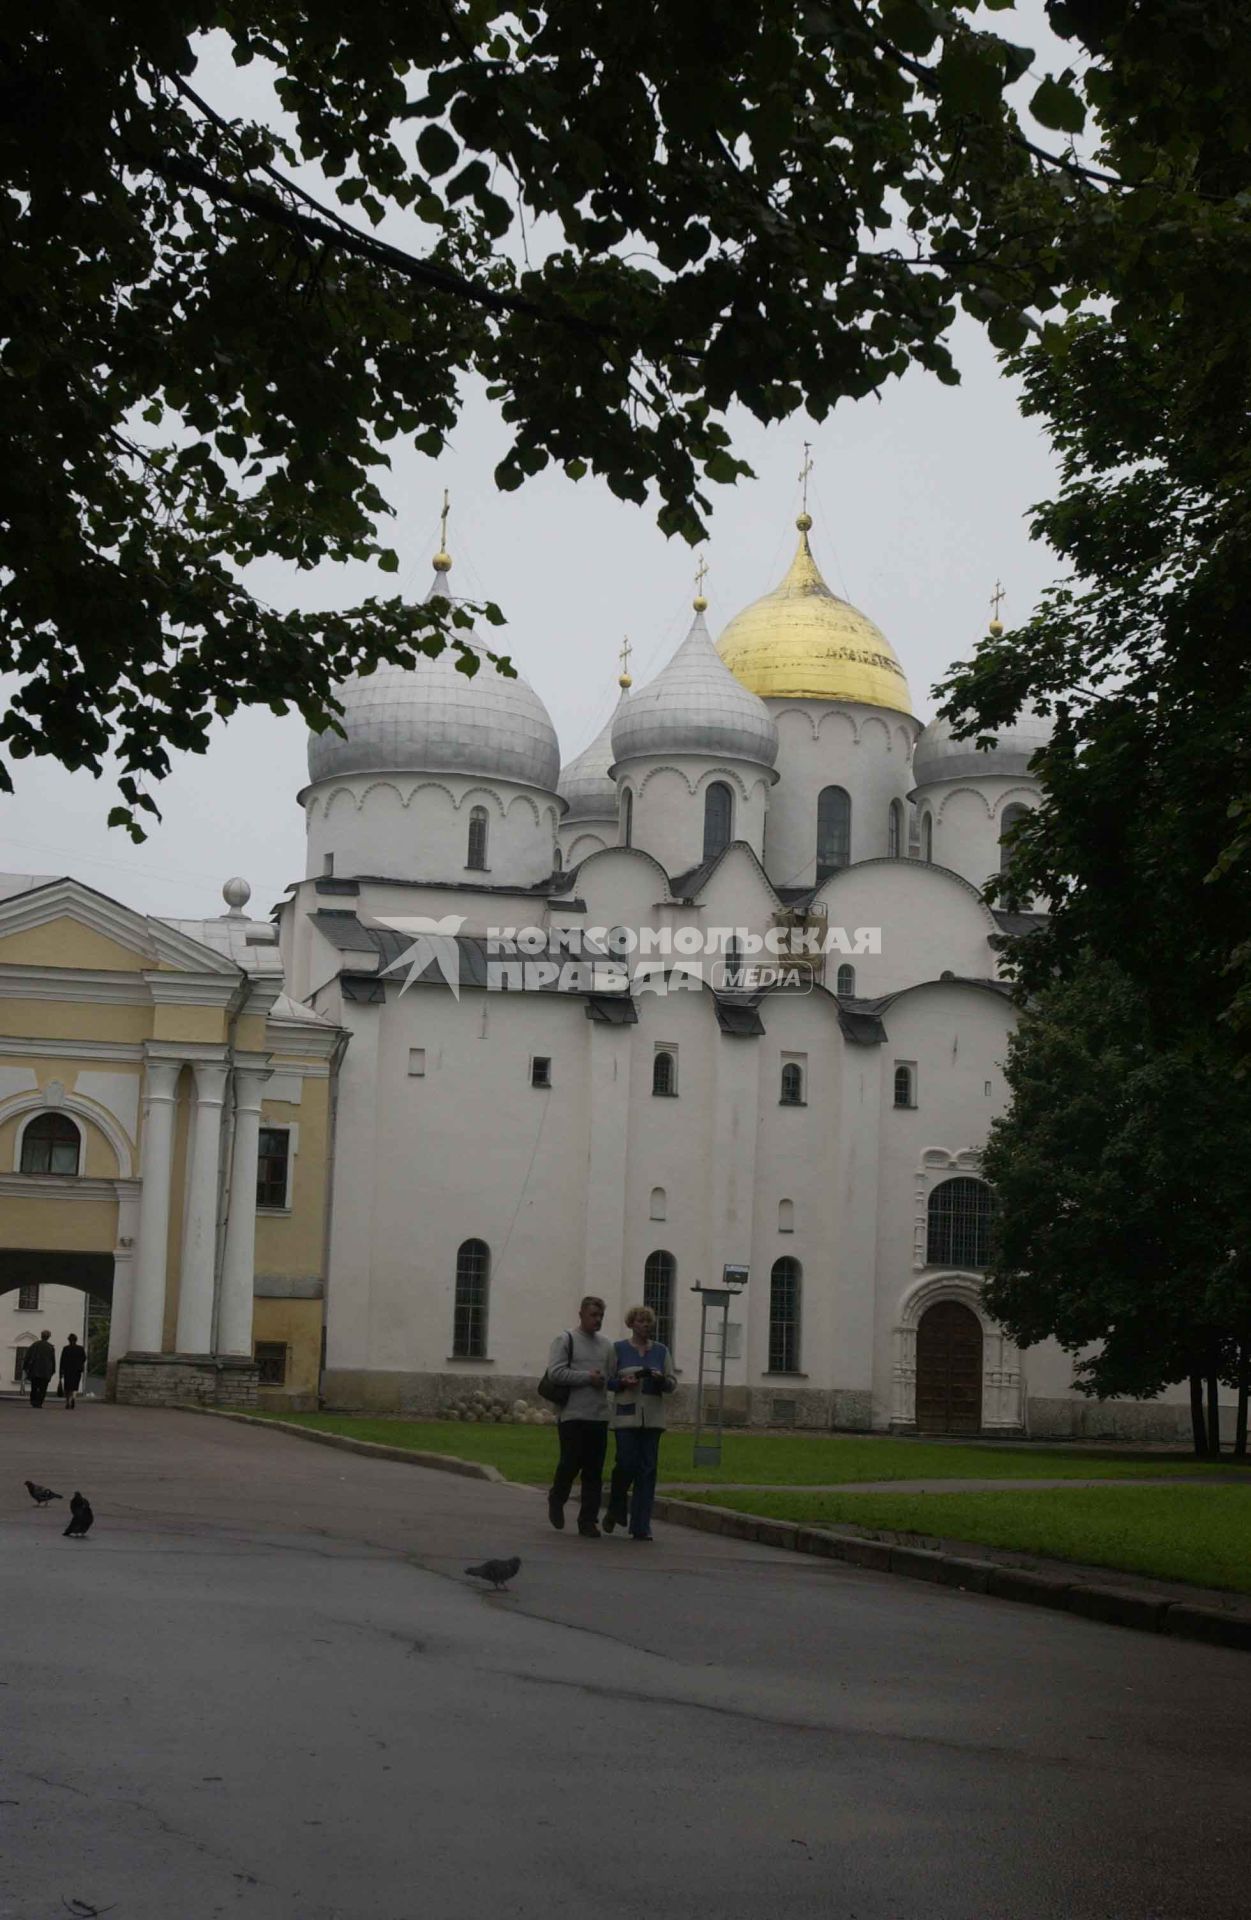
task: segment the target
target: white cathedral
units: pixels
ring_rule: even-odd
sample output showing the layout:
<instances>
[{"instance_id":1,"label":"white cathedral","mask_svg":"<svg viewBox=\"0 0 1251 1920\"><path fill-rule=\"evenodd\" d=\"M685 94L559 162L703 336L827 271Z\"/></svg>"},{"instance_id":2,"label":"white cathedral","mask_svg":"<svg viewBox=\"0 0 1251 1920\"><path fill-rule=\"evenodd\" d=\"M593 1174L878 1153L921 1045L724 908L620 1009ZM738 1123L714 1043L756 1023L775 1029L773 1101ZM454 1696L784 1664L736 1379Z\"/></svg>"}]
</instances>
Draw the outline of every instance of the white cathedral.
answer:
<instances>
[{"instance_id":1,"label":"white cathedral","mask_svg":"<svg viewBox=\"0 0 1251 1920\"><path fill-rule=\"evenodd\" d=\"M649 685L623 688L610 724L564 769L550 716L525 679L457 672L453 649L410 670L387 665L340 688L344 731L310 739L306 872L277 913L286 994L347 1035L338 1074L332 1148L322 1392L325 1405L433 1412L476 1384L510 1395L532 1389L552 1337L588 1290L606 1297L610 1332L637 1300L654 1305L689 1394L698 1368L699 1293L733 1263L750 1269L724 1339L731 1416L761 1425L1016 1435L1177 1432L1178 1407L1091 1403L1071 1391L1072 1363L1054 1346L1017 1352L980 1301L990 1204L978 1152L1005 1099L1003 1063L1015 1013L999 974L999 939L1031 921L992 910L982 893L1012 821L1039 798L1029 767L1046 729L1024 719L983 751L913 717L906 677L886 636L823 582L802 514L796 555L782 583L737 615L714 645L699 596L688 637ZM516 930L526 956L605 952L618 970L494 965L498 930ZM804 963L753 974L781 941L804 948ZM448 595L449 555L438 553L432 594Z\"/></svg>"}]
</instances>

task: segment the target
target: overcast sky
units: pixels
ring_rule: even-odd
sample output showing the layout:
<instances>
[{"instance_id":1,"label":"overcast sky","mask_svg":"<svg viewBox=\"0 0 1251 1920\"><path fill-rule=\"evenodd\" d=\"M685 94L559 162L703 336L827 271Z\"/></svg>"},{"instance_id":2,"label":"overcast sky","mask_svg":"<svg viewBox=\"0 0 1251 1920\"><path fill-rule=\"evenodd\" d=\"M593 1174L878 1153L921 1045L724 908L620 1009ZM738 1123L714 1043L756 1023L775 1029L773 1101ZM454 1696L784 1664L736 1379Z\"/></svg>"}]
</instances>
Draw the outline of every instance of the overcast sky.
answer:
<instances>
[{"instance_id":1,"label":"overcast sky","mask_svg":"<svg viewBox=\"0 0 1251 1920\"><path fill-rule=\"evenodd\" d=\"M746 416L735 417L736 450L754 466L756 479L713 491L715 507L707 549L709 620L715 635L741 607L777 584L793 553L803 441L811 439L815 466L809 496L814 554L829 584L877 622L897 650L920 717L933 713L932 685L984 630L996 577L1006 588L1005 617L1023 618L1055 569L1049 553L1028 538L1028 509L1054 489L1054 469L1040 430L1019 416L1014 388L1001 374L980 330L964 322L955 337L963 385L947 389L922 371L909 374L876 400L845 404L822 426L799 419L765 431ZM630 635L636 686L661 668L687 630L697 555L658 532L653 512L624 505L599 481L549 472L509 495L495 493L491 472L507 445L506 431L485 398L471 390L449 452L437 462L400 452L384 485L397 512L390 539L402 554L398 590L423 598L431 576L442 490L451 491L452 590L498 601L509 623L487 637L511 657L548 706L566 761L587 744L613 705L622 636ZM220 883L238 873L253 885L252 911L264 913L304 871L303 815L294 797L305 779L305 731L299 719L252 710L214 728L207 754L179 756L158 797L164 817L141 848L103 823L116 797L111 783L29 761L13 765L17 794L0 798L0 870L73 875L145 912L188 917L221 913ZM333 607L396 591L396 579L362 566L324 567L312 574L263 565L252 573L258 591L277 606ZM226 111L247 112L250 78L222 64L211 99Z\"/></svg>"}]
</instances>

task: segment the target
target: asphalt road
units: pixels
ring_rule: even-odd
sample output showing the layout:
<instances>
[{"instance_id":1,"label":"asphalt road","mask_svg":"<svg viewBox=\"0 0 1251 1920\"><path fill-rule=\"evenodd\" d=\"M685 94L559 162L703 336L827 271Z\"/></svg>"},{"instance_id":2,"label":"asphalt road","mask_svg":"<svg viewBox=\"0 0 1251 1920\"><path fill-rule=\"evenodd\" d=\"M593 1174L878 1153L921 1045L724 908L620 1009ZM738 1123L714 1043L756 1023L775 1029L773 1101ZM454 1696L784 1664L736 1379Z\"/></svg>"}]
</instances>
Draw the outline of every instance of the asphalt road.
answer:
<instances>
[{"instance_id":1,"label":"asphalt road","mask_svg":"<svg viewBox=\"0 0 1251 1920\"><path fill-rule=\"evenodd\" d=\"M53 1403L0 1406L0 1815L0 1911L7 1920L50 1920L108 1910L119 1920L460 1920L464 1917L823 1916L823 1920L1183 1920L1251 1909L1251 1660L1244 1654L1164 1639L663 1526L654 1546L554 1534L534 1493L341 1453L261 1430L181 1414ZM26 1477L92 1498L98 1522L85 1543L62 1539L67 1508L34 1509L21 1483ZM462 1576L468 1562L517 1551L524 1562L513 1593L492 1598Z\"/></svg>"}]
</instances>

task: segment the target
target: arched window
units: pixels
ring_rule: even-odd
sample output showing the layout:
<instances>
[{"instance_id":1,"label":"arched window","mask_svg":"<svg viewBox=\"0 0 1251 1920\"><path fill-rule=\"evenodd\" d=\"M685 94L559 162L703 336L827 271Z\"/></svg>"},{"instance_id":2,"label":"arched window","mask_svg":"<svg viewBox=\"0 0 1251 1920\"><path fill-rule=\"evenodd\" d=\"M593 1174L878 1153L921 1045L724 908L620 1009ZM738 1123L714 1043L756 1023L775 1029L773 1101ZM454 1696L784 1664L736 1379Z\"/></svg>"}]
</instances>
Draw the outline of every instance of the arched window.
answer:
<instances>
[{"instance_id":1,"label":"arched window","mask_svg":"<svg viewBox=\"0 0 1251 1920\"><path fill-rule=\"evenodd\" d=\"M677 1263L673 1255L666 1250L657 1250L648 1256L644 1270L644 1295L643 1304L651 1308L656 1317L656 1338L673 1353L674 1325L674 1301L676 1286Z\"/></svg>"},{"instance_id":2,"label":"arched window","mask_svg":"<svg viewBox=\"0 0 1251 1920\"><path fill-rule=\"evenodd\" d=\"M489 1247L481 1240L469 1239L459 1247L456 1260L453 1357L478 1359L486 1357L490 1256Z\"/></svg>"},{"instance_id":3,"label":"arched window","mask_svg":"<svg viewBox=\"0 0 1251 1920\"><path fill-rule=\"evenodd\" d=\"M27 1126L22 1138L20 1171L25 1174L78 1175L81 1149L81 1134L76 1124L60 1112L45 1112L37 1115Z\"/></svg>"},{"instance_id":4,"label":"arched window","mask_svg":"<svg viewBox=\"0 0 1251 1920\"><path fill-rule=\"evenodd\" d=\"M482 805L471 808L469 818L466 866L472 870L485 870L487 866L488 812Z\"/></svg>"},{"instance_id":5,"label":"arched window","mask_svg":"<svg viewBox=\"0 0 1251 1920\"><path fill-rule=\"evenodd\" d=\"M801 1066L793 1062L788 1062L781 1068L780 1104L804 1105L803 1071Z\"/></svg>"},{"instance_id":6,"label":"arched window","mask_svg":"<svg viewBox=\"0 0 1251 1920\"><path fill-rule=\"evenodd\" d=\"M988 1263L991 1221L993 1216L993 1195L985 1181L970 1177L955 1177L942 1182L929 1195L928 1210L927 1263L947 1266L982 1268Z\"/></svg>"},{"instance_id":7,"label":"arched window","mask_svg":"<svg viewBox=\"0 0 1251 1920\"><path fill-rule=\"evenodd\" d=\"M933 820L931 812L927 811L922 815L921 828L921 857L925 862L932 863L933 859Z\"/></svg>"},{"instance_id":8,"label":"arched window","mask_svg":"<svg viewBox=\"0 0 1251 1920\"><path fill-rule=\"evenodd\" d=\"M914 1106L913 1087L913 1071L910 1065L901 1063L896 1065L894 1072L894 1105L898 1108L910 1108Z\"/></svg>"},{"instance_id":9,"label":"arched window","mask_svg":"<svg viewBox=\"0 0 1251 1920\"><path fill-rule=\"evenodd\" d=\"M553 850L553 871L557 873L561 872L563 868L563 854L561 849L558 844Z\"/></svg>"},{"instance_id":10,"label":"arched window","mask_svg":"<svg viewBox=\"0 0 1251 1920\"><path fill-rule=\"evenodd\" d=\"M802 1269L799 1260L786 1256L777 1260L772 1267L770 1286L768 1370L772 1372L797 1372L799 1368L800 1338L800 1300Z\"/></svg>"},{"instance_id":11,"label":"arched window","mask_svg":"<svg viewBox=\"0 0 1251 1920\"><path fill-rule=\"evenodd\" d=\"M733 836L733 797L730 787L725 782L713 781L707 789L705 796L703 857L706 861L716 856L729 844Z\"/></svg>"},{"instance_id":12,"label":"arched window","mask_svg":"<svg viewBox=\"0 0 1251 1920\"><path fill-rule=\"evenodd\" d=\"M672 1096L676 1095L676 1063L674 1055L671 1051L663 1049L656 1052L653 1064L653 1095Z\"/></svg>"},{"instance_id":13,"label":"arched window","mask_svg":"<svg viewBox=\"0 0 1251 1920\"><path fill-rule=\"evenodd\" d=\"M1010 845L1011 832L1018 822L1028 816L1030 809L1023 804L1013 803L1004 808L1001 818L1000 831L1000 872L1005 871L1010 861L1012 849Z\"/></svg>"},{"instance_id":14,"label":"arched window","mask_svg":"<svg viewBox=\"0 0 1251 1920\"><path fill-rule=\"evenodd\" d=\"M855 968L850 963L843 963L838 967L836 979L836 993L838 997L854 997L856 988Z\"/></svg>"},{"instance_id":15,"label":"arched window","mask_svg":"<svg viewBox=\"0 0 1251 1920\"><path fill-rule=\"evenodd\" d=\"M651 1189L649 1215L650 1219L654 1221L664 1221L667 1216L667 1201L666 1190L662 1187L658 1186Z\"/></svg>"},{"instance_id":16,"label":"arched window","mask_svg":"<svg viewBox=\"0 0 1251 1920\"><path fill-rule=\"evenodd\" d=\"M838 786L829 786L820 791L818 803L816 870L816 884L820 884L838 870L850 864L851 846L851 800L846 790Z\"/></svg>"},{"instance_id":17,"label":"arched window","mask_svg":"<svg viewBox=\"0 0 1251 1920\"><path fill-rule=\"evenodd\" d=\"M620 825L620 844L626 847L632 847L633 819L633 794L631 788L627 787L622 791Z\"/></svg>"},{"instance_id":18,"label":"arched window","mask_svg":"<svg viewBox=\"0 0 1251 1920\"><path fill-rule=\"evenodd\" d=\"M887 853L890 858L901 858L903 846L903 810L901 801L895 800L890 803L888 814L888 836Z\"/></svg>"},{"instance_id":19,"label":"arched window","mask_svg":"<svg viewBox=\"0 0 1251 1920\"><path fill-rule=\"evenodd\" d=\"M779 1201L778 1212L778 1232L789 1234L794 1232L794 1202L787 1197Z\"/></svg>"}]
</instances>

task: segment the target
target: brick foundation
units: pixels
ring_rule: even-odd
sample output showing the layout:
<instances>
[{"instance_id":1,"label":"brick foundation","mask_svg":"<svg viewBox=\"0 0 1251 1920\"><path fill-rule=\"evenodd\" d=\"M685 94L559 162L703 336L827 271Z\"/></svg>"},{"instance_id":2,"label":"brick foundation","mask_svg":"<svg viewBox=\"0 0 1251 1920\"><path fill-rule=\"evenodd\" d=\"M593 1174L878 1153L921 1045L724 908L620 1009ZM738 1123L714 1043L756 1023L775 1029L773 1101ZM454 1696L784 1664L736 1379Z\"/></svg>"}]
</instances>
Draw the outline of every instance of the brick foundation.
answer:
<instances>
[{"instance_id":1,"label":"brick foundation","mask_svg":"<svg viewBox=\"0 0 1251 1920\"><path fill-rule=\"evenodd\" d=\"M258 1370L254 1358L239 1356L128 1353L116 1365L113 1396L119 1404L177 1407L208 1407L240 1411L254 1411L258 1403Z\"/></svg>"}]
</instances>

